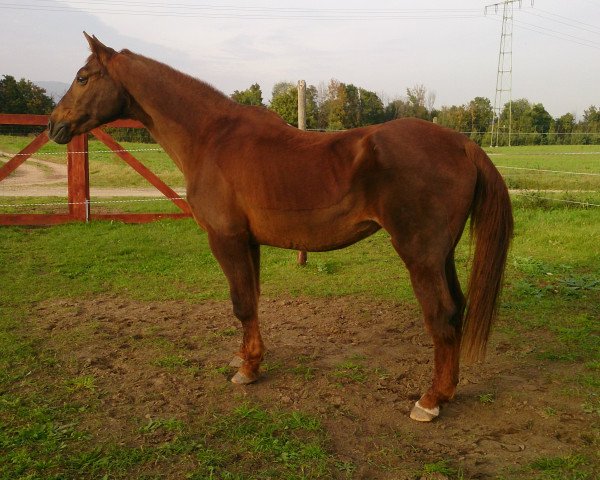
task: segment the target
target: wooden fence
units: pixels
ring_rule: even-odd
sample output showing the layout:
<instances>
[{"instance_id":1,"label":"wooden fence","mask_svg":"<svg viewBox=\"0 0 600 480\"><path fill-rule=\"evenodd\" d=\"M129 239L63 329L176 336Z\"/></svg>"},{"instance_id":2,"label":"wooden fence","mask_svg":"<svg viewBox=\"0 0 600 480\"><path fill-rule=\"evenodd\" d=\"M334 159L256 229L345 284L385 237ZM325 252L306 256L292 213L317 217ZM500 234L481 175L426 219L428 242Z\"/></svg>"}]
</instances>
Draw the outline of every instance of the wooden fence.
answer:
<instances>
[{"instance_id":1,"label":"wooden fence","mask_svg":"<svg viewBox=\"0 0 600 480\"><path fill-rule=\"evenodd\" d=\"M130 223L144 223L163 218L184 218L192 216L188 203L144 165L126 150L101 128L97 128L89 132L103 143L178 207L182 213L96 213L91 210L90 195L88 142L88 134L75 136L67 146L68 213L62 214L0 214L0 225L51 225L77 221L84 222L92 220L118 220ZM0 182L7 177L33 154L49 141L46 129L38 135L23 149L0 168ZM9 114L0 114L0 125L47 126L49 115ZM120 120L105 125L109 127L134 128L144 128L140 122L129 120Z\"/></svg>"}]
</instances>

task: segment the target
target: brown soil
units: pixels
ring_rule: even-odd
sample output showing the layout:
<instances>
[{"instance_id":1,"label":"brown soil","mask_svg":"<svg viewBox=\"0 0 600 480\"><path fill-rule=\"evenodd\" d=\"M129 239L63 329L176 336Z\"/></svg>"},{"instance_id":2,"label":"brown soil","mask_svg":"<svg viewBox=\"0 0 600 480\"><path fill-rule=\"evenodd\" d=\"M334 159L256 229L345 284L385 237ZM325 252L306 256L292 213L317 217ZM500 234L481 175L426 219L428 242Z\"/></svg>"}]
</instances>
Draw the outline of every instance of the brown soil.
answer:
<instances>
[{"instance_id":1,"label":"brown soil","mask_svg":"<svg viewBox=\"0 0 600 480\"><path fill-rule=\"evenodd\" d=\"M29 158L15 170L5 179L1 182L3 187L17 190L20 188L38 185L64 185L66 189L67 173L67 167L66 165L35 158ZM12 158L11 154L0 152L0 166L6 160Z\"/></svg>"},{"instance_id":2,"label":"brown soil","mask_svg":"<svg viewBox=\"0 0 600 480\"><path fill-rule=\"evenodd\" d=\"M329 446L337 458L357 465L353 478L376 479L414 478L424 464L445 460L464 469L465 478L511 478L510 469L522 467L541 457L565 456L581 453L593 459L593 414L584 413L581 405L585 400L567 388L564 379L579 373L576 366L554 363L550 367L530 357L532 347L525 338L516 343L495 332L486 363L463 368L456 398L444 407L438 420L428 424L417 423L407 417L414 402L427 387L431 376L432 348L416 308L385 301L358 299L353 297L322 299L263 299L260 312L263 336L269 350L261 380L245 388L231 384L222 370L239 346L240 336L228 302L142 302L110 297L98 297L87 300L44 302L34 307L32 323L45 349L50 349L71 375L93 375L102 394L96 420L88 426L100 443L106 441L139 444L132 427L149 418L178 418L191 423L198 415L223 408L241 396L268 408L297 409L315 416L322 422L330 439ZM160 367L160 359L176 355L186 357L185 369ZM343 373L343 362L359 365L357 379Z\"/></svg>"}]
</instances>

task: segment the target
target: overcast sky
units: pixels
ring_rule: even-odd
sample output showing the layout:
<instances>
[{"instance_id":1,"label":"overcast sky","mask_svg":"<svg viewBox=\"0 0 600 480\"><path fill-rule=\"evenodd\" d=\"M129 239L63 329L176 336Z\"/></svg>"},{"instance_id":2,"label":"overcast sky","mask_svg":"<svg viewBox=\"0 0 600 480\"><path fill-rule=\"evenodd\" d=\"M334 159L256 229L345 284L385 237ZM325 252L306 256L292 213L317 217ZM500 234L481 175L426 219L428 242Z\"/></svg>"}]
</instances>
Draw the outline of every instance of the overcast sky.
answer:
<instances>
[{"instance_id":1,"label":"overcast sky","mask_svg":"<svg viewBox=\"0 0 600 480\"><path fill-rule=\"evenodd\" d=\"M274 0L179 0L173 3L154 0L0 0L0 73L33 80L70 82L88 54L87 45L81 33L84 29L115 49L127 48L162 61L208 82L228 94L258 81L267 99L276 81L304 79L315 86L332 78L374 91L387 101L405 94L406 88L420 83L436 94L436 107L466 103L477 95L494 99L503 8L484 15L484 6L493 3L477 0L368 0L308 0L302 1ZM600 106L600 0L534 0L523 0L521 8L514 7L513 66L513 99L524 97L534 102L541 102L554 117L570 112L580 116L589 105Z\"/></svg>"}]
</instances>

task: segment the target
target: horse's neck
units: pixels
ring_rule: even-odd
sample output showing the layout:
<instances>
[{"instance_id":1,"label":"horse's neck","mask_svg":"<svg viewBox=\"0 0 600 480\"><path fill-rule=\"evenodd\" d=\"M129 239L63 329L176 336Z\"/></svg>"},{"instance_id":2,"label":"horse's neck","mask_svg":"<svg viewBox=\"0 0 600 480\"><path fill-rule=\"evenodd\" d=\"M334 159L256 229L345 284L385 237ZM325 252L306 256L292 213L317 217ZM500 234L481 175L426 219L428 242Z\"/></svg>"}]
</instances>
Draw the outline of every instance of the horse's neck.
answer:
<instances>
[{"instance_id":1,"label":"horse's neck","mask_svg":"<svg viewBox=\"0 0 600 480\"><path fill-rule=\"evenodd\" d=\"M119 55L118 61L113 63L111 73L117 77L132 98L132 114L147 127L155 138L171 156L181 170L186 170L182 163L186 149L193 144L198 145L199 137L210 135L216 124L235 104L225 96L208 85L160 63L135 54L128 53Z\"/></svg>"}]
</instances>

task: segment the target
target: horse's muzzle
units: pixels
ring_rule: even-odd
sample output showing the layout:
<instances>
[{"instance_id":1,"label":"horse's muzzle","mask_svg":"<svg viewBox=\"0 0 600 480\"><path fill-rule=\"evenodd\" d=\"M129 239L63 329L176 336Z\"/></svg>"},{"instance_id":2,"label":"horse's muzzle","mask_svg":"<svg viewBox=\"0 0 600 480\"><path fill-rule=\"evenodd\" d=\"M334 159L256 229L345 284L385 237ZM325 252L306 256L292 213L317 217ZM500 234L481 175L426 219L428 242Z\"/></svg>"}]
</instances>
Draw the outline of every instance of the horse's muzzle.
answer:
<instances>
[{"instance_id":1,"label":"horse's muzzle","mask_svg":"<svg viewBox=\"0 0 600 480\"><path fill-rule=\"evenodd\" d=\"M48 124L48 134L49 138L59 144L65 144L69 142L72 137L69 124L68 122L61 122L53 123L51 119Z\"/></svg>"}]
</instances>

